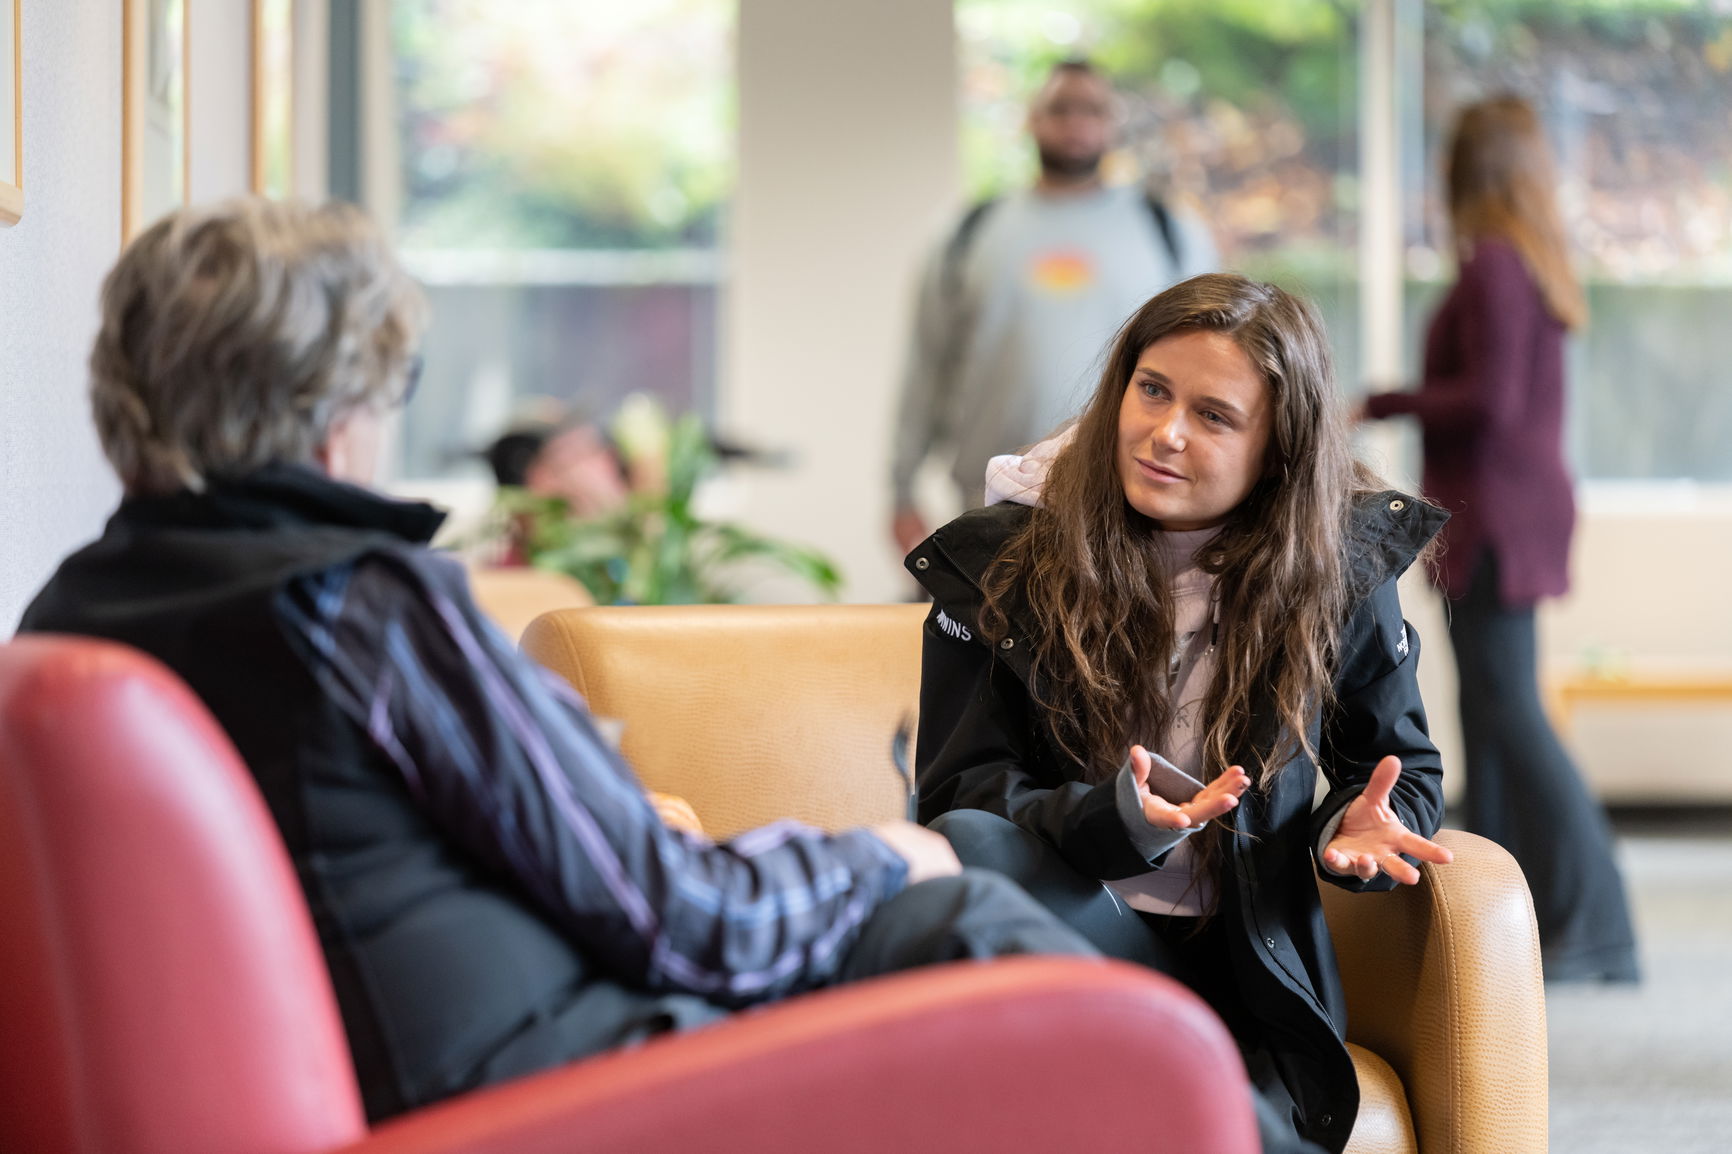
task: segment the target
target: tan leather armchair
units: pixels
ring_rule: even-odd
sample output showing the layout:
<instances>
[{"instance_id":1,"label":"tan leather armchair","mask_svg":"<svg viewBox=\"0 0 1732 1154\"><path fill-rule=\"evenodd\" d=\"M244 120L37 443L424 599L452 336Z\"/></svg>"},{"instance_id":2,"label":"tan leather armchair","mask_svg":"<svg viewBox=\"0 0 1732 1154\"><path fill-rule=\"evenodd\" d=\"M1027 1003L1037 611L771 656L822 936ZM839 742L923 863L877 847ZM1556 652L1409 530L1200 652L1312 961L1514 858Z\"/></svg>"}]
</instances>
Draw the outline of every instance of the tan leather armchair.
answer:
<instances>
[{"instance_id":1,"label":"tan leather armchair","mask_svg":"<svg viewBox=\"0 0 1732 1154\"><path fill-rule=\"evenodd\" d=\"M621 749L650 789L683 797L692 804L709 835L722 840L777 819L793 818L831 831L906 816L906 791L893 766L890 742L901 718L914 716L919 690L921 605L603 607L547 614L534 621L522 636L523 651L569 680L598 716L622 721Z\"/></svg>"},{"instance_id":2,"label":"tan leather armchair","mask_svg":"<svg viewBox=\"0 0 1732 1154\"><path fill-rule=\"evenodd\" d=\"M688 798L711 835L720 838L787 816L834 830L902 816L907 800L890 758L891 735L917 702L922 605L873 606L594 608L549 613L533 622L523 637L524 651L571 681L598 714L623 721L622 748L649 787ZM1441 833L1457 858L1449 867L1421 866L1422 882L1388 895L1355 895L1322 886L1349 1003L1348 1041L1361 1079L1362 1105L1348 1154L1412 1151L1484 1154L1543 1151L1547 1142L1547 1064L1543 986L1529 894L1515 861L1497 845L1463 831Z\"/></svg>"},{"instance_id":3,"label":"tan leather armchair","mask_svg":"<svg viewBox=\"0 0 1732 1154\"><path fill-rule=\"evenodd\" d=\"M574 578L559 572L527 566L497 566L467 565L472 596L480 609L513 640L520 638L527 625L541 614L556 610L593 605L593 599L585 586Z\"/></svg>"}]
</instances>

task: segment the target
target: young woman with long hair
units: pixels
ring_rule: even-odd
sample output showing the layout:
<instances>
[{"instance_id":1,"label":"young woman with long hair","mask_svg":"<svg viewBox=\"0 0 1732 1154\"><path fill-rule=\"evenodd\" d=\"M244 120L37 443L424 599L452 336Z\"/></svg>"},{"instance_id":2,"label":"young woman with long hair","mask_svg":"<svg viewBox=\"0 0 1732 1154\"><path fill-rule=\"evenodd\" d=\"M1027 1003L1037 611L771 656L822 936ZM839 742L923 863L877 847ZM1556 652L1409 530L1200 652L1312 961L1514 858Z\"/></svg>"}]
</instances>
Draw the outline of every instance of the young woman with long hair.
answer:
<instances>
[{"instance_id":1,"label":"young woman with long hair","mask_svg":"<svg viewBox=\"0 0 1732 1154\"><path fill-rule=\"evenodd\" d=\"M1366 417L1417 416L1423 429L1425 492L1455 514L1446 529L1439 583L1449 602L1451 640L1460 673L1460 708L1465 748L1465 825L1505 846L1520 863L1533 894L1547 980L1634 981L1638 975L1634 934L1605 816L1548 721L1537 686L1535 607L1540 598L1564 594L1575 513L1571 479L1563 454L1565 334L1585 322L1585 298L1571 269L1555 196L1555 177L1540 121L1528 102L1503 95L1462 109L1447 150L1446 189L1460 266L1458 279L1431 320L1419 390L1373 394L1365 404Z\"/></svg>"},{"instance_id":2,"label":"young woman with long hair","mask_svg":"<svg viewBox=\"0 0 1732 1154\"><path fill-rule=\"evenodd\" d=\"M1152 965L1188 983L1216 1007L1241 1043L1255 1089L1267 1149L1342 1149L1358 1109L1357 1081L1343 1041L1343 999L1314 878L1355 890L1383 890L1419 879L1415 861L1448 862L1448 851L1429 840L1441 817L1440 768L1414 678L1420 641L1402 618L1395 582L1437 532L1445 515L1425 502L1385 489L1351 458L1324 333L1311 307L1277 287L1218 273L1187 280L1148 301L1120 330L1092 399L1065 438L1024 462L1017 501L972 511L942 528L909 555L908 566L935 598L926 629L917 766L920 818L949 835L964 861L1005 871L1108 953ZM1319 770L1328 792L1315 804Z\"/></svg>"}]
</instances>

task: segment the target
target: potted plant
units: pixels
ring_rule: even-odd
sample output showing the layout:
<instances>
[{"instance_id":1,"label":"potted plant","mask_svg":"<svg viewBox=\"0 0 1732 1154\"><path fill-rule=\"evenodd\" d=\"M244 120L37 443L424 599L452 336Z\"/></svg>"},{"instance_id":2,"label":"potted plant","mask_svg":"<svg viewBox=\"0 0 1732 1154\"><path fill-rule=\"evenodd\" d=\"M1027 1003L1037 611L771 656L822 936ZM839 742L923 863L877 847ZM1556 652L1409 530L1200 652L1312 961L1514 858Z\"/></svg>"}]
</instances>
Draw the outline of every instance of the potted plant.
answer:
<instances>
[{"instance_id":1,"label":"potted plant","mask_svg":"<svg viewBox=\"0 0 1732 1154\"><path fill-rule=\"evenodd\" d=\"M666 604L727 603L739 600L753 568L768 565L801 578L829 600L840 588L841 576L830 560L811 548L763 536L743 526L701 516L694 500L702 480L713 471L717 458L700 420L692 413L671 420L659 402L638 393L623 403L611 431L626 481L623 500L604 511L575 516L571 499L529 488L501 487L495 506L496 524L511 540L513 551L529 564L566 573L584 584L598 604Z\"/></svg>"}]
</instances>

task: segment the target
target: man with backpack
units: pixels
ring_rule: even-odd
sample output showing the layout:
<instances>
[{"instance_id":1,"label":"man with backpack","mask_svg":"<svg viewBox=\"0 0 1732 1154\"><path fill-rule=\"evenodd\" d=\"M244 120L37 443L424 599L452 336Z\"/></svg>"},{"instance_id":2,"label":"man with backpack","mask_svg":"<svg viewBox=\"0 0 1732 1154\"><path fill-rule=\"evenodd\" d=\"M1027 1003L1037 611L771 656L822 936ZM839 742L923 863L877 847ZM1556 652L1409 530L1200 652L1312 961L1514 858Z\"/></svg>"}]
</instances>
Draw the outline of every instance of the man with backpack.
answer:
<instances>
[{"instance_id":1,"label":"man with backpack","mask_svg":"<svg viewBox=\"0 0 1732 1154\"><path fill-rule=\"evenodd\" d=\"M922 276L912 338L904 372L892 470L895 539L905 553L929 532L912 496L915 472L938 444L955 450L951 471L964 508L979 504L988 458L1035 442L1068 417L1089 391L1100 351L1126 316L1150 296L1178 280L1216 268L1219 260L1209 231L1197 217L1167 205L1141 187L1109 187L1102 180L1101 163L1112 142L1115 96L1107 81L1085 60L1056 64L1031 104L1027 126L1039 156L1040 176L1031 188L971 207L929 260Z\"/></svg>"}]
</instances>

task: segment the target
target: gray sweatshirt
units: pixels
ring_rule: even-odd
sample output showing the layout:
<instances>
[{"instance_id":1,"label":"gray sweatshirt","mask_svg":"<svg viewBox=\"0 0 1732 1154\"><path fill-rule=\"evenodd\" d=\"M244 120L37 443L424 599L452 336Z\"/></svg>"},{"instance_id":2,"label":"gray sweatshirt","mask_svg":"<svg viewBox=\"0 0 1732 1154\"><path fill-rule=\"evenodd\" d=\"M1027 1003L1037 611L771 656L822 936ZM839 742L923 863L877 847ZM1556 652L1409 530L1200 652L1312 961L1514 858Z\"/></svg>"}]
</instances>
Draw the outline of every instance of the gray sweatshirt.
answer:
<instances>
[{"instance_id":1,"label":"gray sweatshirt","mask_svg":"<svg viewBox=\"0 0 1732 1154\"><path fill-rule=\"evenodd\" d=\"M947 275L948 235L931 256L921 278L912 338L904 372L892 471L893 494L899 507L908 505L915 470L941 444L955 452L951 473L968 503L978 503L982 474L991 455L1036 441L1078 410L1094 385L1106 349L1120 324L1148 298L1179 279L1218 268L1218 256L1208 230L1193 215L1169 207L1184 267L1175 268L1140 188L1126 186L1055 198L1026 189L992 205L980 221L952 275Z\"/></svg>"}]
</instances>

